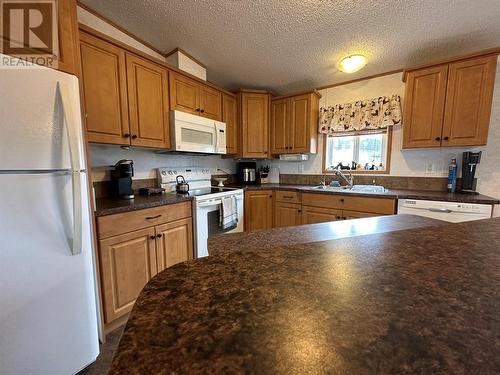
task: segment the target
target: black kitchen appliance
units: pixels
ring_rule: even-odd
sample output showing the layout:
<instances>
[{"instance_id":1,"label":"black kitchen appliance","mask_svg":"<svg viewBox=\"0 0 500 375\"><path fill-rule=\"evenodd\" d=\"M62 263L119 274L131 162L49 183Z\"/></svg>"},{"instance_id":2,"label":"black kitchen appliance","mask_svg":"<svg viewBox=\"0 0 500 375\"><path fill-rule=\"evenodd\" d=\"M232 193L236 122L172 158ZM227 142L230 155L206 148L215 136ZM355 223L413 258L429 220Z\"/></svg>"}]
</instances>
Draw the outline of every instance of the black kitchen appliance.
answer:
<instances>
[{"instance_id":1,"label":"black kitchen appliance","mask_svg":"<svg viewBox=\"0 0 500 375\"><path fill-rule=\"evenodd\" d=\"M476 166L480 163L481 155L481 151L477 152L463 152L462 169L462 190L459 192L474 194L478 194L475 190L475 178Z\"/></svg>"},{"instance_id":2,"label":"black kitchen appliance","mask_svg":"<svg viewBox=\"0 0 500 375\"><path fill-rule=\"evenodd\" d=\"M111 189L112 195L125 199L134 199L134 193L132 187L132 177L134 176L133 165L133 160L119 160L113 167L115 168L111 172Z\"/></svg>"},{"instance_id":3,"label":"black kitchen appliance","mask_svg":"<svg viewBox=\"0 0 500 375\"><path fill-rule=\"evenodd\" d=\"M257 182L257 176L256 163L254 162L242 162L238 163L238 179L240 184L245 185L256 184Z\"/></svg>"}]
</instances>

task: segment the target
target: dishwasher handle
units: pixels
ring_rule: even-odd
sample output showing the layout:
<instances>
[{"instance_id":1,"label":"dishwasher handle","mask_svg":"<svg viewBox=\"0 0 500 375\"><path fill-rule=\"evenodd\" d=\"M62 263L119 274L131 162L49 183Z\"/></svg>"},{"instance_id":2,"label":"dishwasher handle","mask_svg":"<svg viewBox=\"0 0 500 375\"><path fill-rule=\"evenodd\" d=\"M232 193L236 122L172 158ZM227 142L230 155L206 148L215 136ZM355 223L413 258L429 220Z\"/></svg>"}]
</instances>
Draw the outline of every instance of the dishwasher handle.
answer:
<instances>
[{"instance_id":1,"label":"dishwasher handle","mask_svg":"<svg viewBox=\"0 0 500 375\"><path fill-rule=\"evenodd\" d=\"M429 208L428 210L432 212L445 213L451 213L454 212L450 209L442 208Z\"/></svg>"}]
</instances>

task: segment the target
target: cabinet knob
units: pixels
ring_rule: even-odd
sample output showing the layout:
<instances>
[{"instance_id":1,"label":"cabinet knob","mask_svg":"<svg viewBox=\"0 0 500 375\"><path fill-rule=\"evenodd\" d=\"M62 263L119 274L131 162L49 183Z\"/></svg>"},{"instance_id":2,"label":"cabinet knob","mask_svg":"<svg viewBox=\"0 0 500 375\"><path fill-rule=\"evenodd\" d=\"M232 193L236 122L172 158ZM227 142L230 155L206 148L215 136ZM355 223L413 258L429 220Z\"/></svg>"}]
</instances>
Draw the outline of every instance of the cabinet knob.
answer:
<instances>
[{"instance_id":1,"label":"cabinet knob","mask_svg":"<svg viewBox=\"0 0 500 375\"><path fill-rule=\"evenodd\" d=\"M443 140L448 141L449 139L448 135L447 137L446 135L443 139Z\"/></svg>"},{"instance_id":2,"label":"cabinet knob","mask_svg":"<svg viewBox=\"0 0 500 375\"><path fill-rule=\"evenodd\" d=\"M200 108L196 108L196 111L199 112L200 112Z\"/></svg>"},{"instance_id":3,"label":"cabinet knob","mask_svg":"<svg viewBox=\"0 0 500 375\"><path fill-rule=\"evenodd\" d=\"M160 238L162 237L162 234L156 234L158 235L155 237Z\"/></svg>"},{"instance_id":4,"label":"cabinet knob","mask_svg":"<svg viewBox=\"0 0 500 375\"><path fill-rule=\"evenodd\" d=\"M131 136L132 139L137 139L138 136L134 134L134 135Z\"/></svg>"},{"instance_id":5,"label":"cabinet knob","mask_svg":"<svg viewBox=\"0 0 500 375\"><path fill-rule=\"evenodd\" d=\"M128 133L126 133L124 134L123 135L124 138L129 138L130 136L130 134Z\"/></svg>"},{"instance_id":6,"label":"cabinet knob","mask_svg":"<svg viewBox=\"0 0 500 375\"><path fill-rule=\"evenodd\" d=\"M301 209L299 209L298 211L300 214L301 210Z\"/></svg>"},{"instance_id":7,"label":"cabinet knob","mask_svg":"<svg viewBox=\"0 0 500 375\"><path fill-rule=\"evenodd\" d=\"M440 137L436 137L435 139L436 141L440 141L442 139Z\"/></svg>"},{"instance_id":8,"label":"cabinet knob","mask_svg":"<svg viewBox=\"0 0 500 375\"><path fill-rule=\"evenodd\" d=\"M204 109L200 109L200 112L203 113L205 112Z\"/></svg>"},{"instance_id":9,"label":"cabinet knob","mask_svg":"<svg viewBox=\"0 0 500 375\"><path fill-rule=\"evenodd\" d=\"M343 203L344 202L344 198L341 198L340 201L341 202Z\"/></svg>"},{"instance_id":10,"label":"cabinet knob","mask_svg":"<svg viewBox=\"0 0 500 375\"><path fill-rule=\"evenodd\" d=\"M154 234L153 236L152 234L150 237L151 240L154 240L155 238Z\"/></svg>"},{"instance_id":11,"label":"cabinet knob","mask_svg":"<svg viewBox=\"0 0 500 375\"><path fill-rule=\"evenodd\" d=\"M272 195L269 195L269 198L272 198Z\"/></svg>"}]
</instances>

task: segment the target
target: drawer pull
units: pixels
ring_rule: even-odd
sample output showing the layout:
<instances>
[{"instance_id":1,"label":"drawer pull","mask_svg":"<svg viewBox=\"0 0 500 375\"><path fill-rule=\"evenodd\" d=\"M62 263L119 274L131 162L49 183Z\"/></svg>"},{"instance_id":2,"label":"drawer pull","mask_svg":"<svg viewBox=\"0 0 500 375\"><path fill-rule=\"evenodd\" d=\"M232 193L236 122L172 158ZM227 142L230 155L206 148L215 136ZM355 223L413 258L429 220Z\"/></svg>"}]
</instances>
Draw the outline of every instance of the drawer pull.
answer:
<instances>
[{"instance_id":1,"label":"drawer pull","mask_svg":"<svg viewBox=\"0 0 500 375\"><path fill-rule=\"evenodd\" d=\"M153 235L151 235L150 238L151 240L155 240L153 239L157 238Z\"/></svg>"},{"instance_id":2,"label":"drawer pull","mask_svg":"<svg viewBox=\"0 0 500 375\"><path fill-rule=\"evenodd\" d=\"M293 196L283 196L284 199L292 199L295 197Z\"/></svg>"},{"instance_id":3,"label":"drawer pull","mask_svg":"<svg viewBox=\"0 0 500 375\"><path fill-rule=\"evenodd\" d=\"M346 201L342 198L341 200L340 198L340 202L344 203L342 202Z\"/></svg>"},{"instance_id":4,"label":"drawer pull","mask_svg":"<svg viewBox=\"0 0 500 375\"><path fill-rule=\"evenodd\" d=\"M159 214L159 215L148 217L144 218L147 220L152 220L160 218L162 215L163 214Z\"/></svg>"}]
</instances>

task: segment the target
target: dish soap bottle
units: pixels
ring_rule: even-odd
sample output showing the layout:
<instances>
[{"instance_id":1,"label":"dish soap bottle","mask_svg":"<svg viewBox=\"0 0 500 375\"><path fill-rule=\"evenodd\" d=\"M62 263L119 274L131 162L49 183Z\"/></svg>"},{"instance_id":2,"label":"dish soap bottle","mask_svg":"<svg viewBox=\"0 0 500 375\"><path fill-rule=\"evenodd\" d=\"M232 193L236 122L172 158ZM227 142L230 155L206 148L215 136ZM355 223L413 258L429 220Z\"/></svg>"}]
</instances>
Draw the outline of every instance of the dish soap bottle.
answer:
<instances>
[{"instance_id":1,"label":"dish soap bottle","mask_svg":"<svg viewBox=\"0 0 500 375\"><path fill-rule=\"evenodd\" d=\"M454 193L456 190L457 170L457 165L456 158L451 158L451 161L449 165L448 181L447 186L447 191L450 192Z\"/></svg>"}]
</instances>

